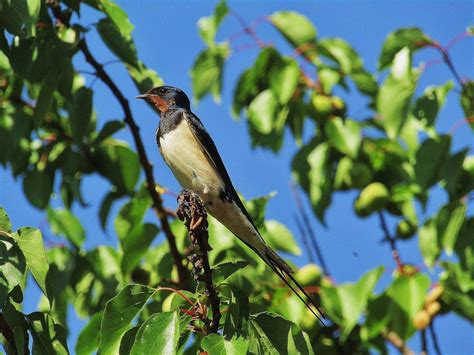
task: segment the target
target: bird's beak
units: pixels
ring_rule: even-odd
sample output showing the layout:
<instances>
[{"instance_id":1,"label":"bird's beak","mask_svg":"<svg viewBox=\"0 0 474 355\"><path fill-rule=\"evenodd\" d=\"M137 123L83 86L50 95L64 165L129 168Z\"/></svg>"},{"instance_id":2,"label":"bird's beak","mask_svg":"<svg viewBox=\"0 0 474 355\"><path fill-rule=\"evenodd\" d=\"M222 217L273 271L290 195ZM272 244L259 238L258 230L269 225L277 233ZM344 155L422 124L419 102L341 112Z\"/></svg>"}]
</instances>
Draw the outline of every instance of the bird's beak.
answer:
<instances>
[{"instance_id":1,"label":"bird's beak","mask_svg":"<svg viewBox=\"0 0 474 355\"><path fill-rule=\"evenodd\" d=\"M150 95L146 94L143 94L136 96L136 99L145 99Z\"/></svg>"}]
</instances>

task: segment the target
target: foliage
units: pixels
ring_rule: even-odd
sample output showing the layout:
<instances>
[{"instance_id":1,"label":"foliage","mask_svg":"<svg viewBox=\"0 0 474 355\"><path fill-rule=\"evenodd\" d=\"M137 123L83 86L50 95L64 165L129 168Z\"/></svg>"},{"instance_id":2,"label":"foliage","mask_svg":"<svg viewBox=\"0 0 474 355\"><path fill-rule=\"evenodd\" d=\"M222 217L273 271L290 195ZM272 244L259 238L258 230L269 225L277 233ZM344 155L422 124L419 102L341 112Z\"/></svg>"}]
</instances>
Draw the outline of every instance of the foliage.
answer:
<instances>
[{"instance_id":1,"label":"foliage","mask_svg":"<svg viewBox=\"0 0 474 355\"><path fill-rule=\"evenodd\" d=\"M418 28L403 28L388 35L380 53L377 73L370 73L352 46L341 38L319 38L316 27L302 14L283 11L272 14L266 19L294 50L294 57L260 41L254 29L244 28L260 48L253 65L242 72L235 85L232 112L235 117L245 116L253 146L279 152L288 128L299 147L291 164L295 181L306 194L319 221L325 224L325 213L336 193L358 191L353 210L362 217L378 213L386 238L394 248L405 239L417 238L424 263L434 270L435 279L397 259L398 267L387 287L375 291L383 267L375 267L353 283L337 284L315 264L304 266L294 275L322 306L331 322L324 328L279 281L257 256L214 219L209 220L211 259L223 314L220 334L205 334L199 316L210 317L206 294L189 279L181 281L173 249L167 242L153 243L159 233L175 236L178 251L184 258L190 247L183 224L174 219L168 232L166 218L145 222L146 212L157 206L139 139L134 135L137 151L113 135L126 128L136 133L128 103L100 64L96 74L121 102L125 120L110 120L98 128L94 102L95 93L74 65L74 58L81 52L90 61L95 49L88 50L86 37L96 29L106 46L117 56L140 92L163 83L158 74L139 60L127 14L111 0L2 0L0 8L0 164L23 183L23 192L32 206L45 212L52 233L63 238L63 244L44 247L41 231L26 226L15 231L5 211L0 208L0 331L6 353L68 353L68 313L73 311L87 322L74 346L77 354L102 353L194 353L200 350L213 354L270 353L356 353L386 352L388 343L404 344L418 331L423 331L438 314L453 312L469 321L474 322L474 218L466 208L474 185L474 157L465 150L451 151L451 135L438 131L436 122L447 95L455 85L451 81L423 89L417 87L423 67L414 65L413 53L428 47L437 48L457 79L447 51ZM231 12L222 0L211 15L200 20L197 27L206 48L197 56L191 71L195 102L210 94L219 102L226 60L232 60L232 42L216 42L221 24ZM113 222L118 248L100 245L86 250L87 225L74 214L73 208L88 208L80 189L83 176L102 176L109 185L97 214L105 230L112 204L123 203ZM291 231L279 222L265 219L265 206L271 196L245 202L263 236L276 251L297 255L302 253ZM334 93L349 90L365 97L370 118L349 117L345 101ZM21 310L26 284L33 279L44 294L36 312L26 314ZM474 82L460 82L460 105L472 125ZM446 194L446 204L429 208L438 212L420 217L419 210L428 210L430 193L440 187ZM86 28L77 21L85 5L95 10L102 17L94 26ZM382 221L389 215L399 223L395 231L388 230ZM53 192L60 195L63 207L54 209L49 200ZM302 71L302 62L311 66L312 74Z\"/></svg>"}]
</instances>

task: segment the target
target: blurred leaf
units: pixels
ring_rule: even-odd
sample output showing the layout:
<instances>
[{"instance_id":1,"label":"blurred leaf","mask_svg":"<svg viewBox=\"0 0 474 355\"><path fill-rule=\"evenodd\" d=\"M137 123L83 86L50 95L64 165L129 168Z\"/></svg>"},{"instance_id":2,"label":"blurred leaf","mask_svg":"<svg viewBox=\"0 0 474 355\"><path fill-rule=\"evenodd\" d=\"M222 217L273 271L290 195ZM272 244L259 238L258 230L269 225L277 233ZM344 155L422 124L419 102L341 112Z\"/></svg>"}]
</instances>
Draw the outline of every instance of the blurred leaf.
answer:
<instances>
[{"instance_id":1,"label":"blurred leaf","mask_svg":"<svg viewBox=\"0 0 474 355\"><path fill-rule=\"evenodd\" d=\"M129 21L127 13L111 0L98 0L100 7L108 16L115 25L120 31L121 35L127 38L131 36L131 32L132 32L134 28L133 24Z\"/></svg>"},{"instance_id":2,"label":"blurred leaf","mask_svg":"<svg viewBox=\"0 0 474 355\"><path fill-rule=\"evenodd\" d=\"M221 284L228 278L233 274L239 270L247 266L250 262L238 260L240 261L221 263L213 267L212 272L213 270L213 284L217 286Z\"/></svg>"},{"instance_id":3,"label":"blurred leaf","mask_svg":"<svg viewBox=\"0 0 474 355\"><path fill-rule=\"evenodd\" d=\"M97 150L97 156L96 161L98 165L98 170L100 174L108 178L117 188L117 192L132 192L138 180L140 173L140 164L137 154L128 147L125 143L112 139L107 139Z\"/></svg>"},{"instance_id":4,"label":"blurred leaf","mask_svg":"<svg viewBox=\"0 0 474 355\"><path fill-rule=\"evenodd\" d=\"M410 54L408 48L404 48L397 53L393 63L391 72L380 88L376 100L376 105L382 124L390 139L395 139L400 131L407 118L409 107L416 85L416 75L412 72Z\"/></svg>"},{"instance_id":5,"label":"blurred leaf","mask_svg":"<svg viewBox=\"0 0 474 355\"><path fill-rule=\"evenodd\" d=\"M201 345L202 349L208 353L208 355L233 355L246 354L249 345L248 340L242 337L235 337L228 339L224 338L224 336L217 334L210 334L201 340Z\"/></svg>"},{"instance_id":6,"label":"blurred leaf","mask_svg":"<svg viewBox=\"0 0 474 355\"><path fill-rule=\"evenodd\" d=\"M413 27L411 28L403 28L389 34L383 45L382 51L379 57L378 68L380 71L390 66L396 55L402 48L407 47L411 51L421 48L427 44L432 43L431 39L427 36L418 28Z\"/></svg>"},{"instance_id":7,"label":"blurred leaf","mask_svg":"<svg viewBox=\"0 0 474 355\"><path fill-rule=\"evenodd\" d=\"M270 354L284 354L291 353L314 354L311 344L307 340L307 335L295 324L274 313L262 312L251 316L249 322L250 344L249 352L253 353Z\"/></svg>"},{"instance_id":8,"label":"blurred leaf","mask_svg":"<svg viewBox=\"0 0 474 355\"><path fill-rule=\"evenodd\" d=\"M48 206L50 196L52 192L54 180L53 176L46 171L41 172L37 170L30 170L26 172L23 182L23 189L26 196L31 204L39 209L43 209Z\"/></svg>"},{"instance_id":9,"label":"blurred leaf","mask_svg":"<svg viewBox=\"0 0 474 355\"><path fill-rule=\"evenodd\" d=\"M99 335L100 327L103 314L102 312L97 312L91 317L85 327L83 328L78 337L75 349L77 355L87 355L93 353L97 348L100 340Z\"/></svg>"},{"instance_id":10,"label":"blurred leaf","mask_svg":"<svg viewBox=\"0 0 474 355\"><path fill-rule=\"evenodd\" d=\"M354 82L359 90L361 92L372 97L374 97L377 95L379 87L377 82L373 75L367 71L363 69L353 70L350 75L350 77Z\"/></svg>"},{"instance_id":11,"label":"blurred leaf","mask_svg":"<svg viewBox=\"0 0 474 355\"><path fill-rule=\"evenodd\" d=\"M8 233L12 232L12 227L11 222L4 208L0 207L0 230Z\"/></svg>"},{"instance_id":12,"label":"blurred leaf","mask_svg":"<svg viewBox=\"0 0 474 355\"><path fill-rule=\"evenodd\" d=\"M53 100L53 95L56 89L58 82L58 76L53 72L49 72L44 78L41 85L41 89L34 108L33 119L35 126L39 127L43 122L46 118L50 110Z\"/></svg>"},{"instance_id":13,"label":"blurred leaf","mask_svg":"<svg viewBox=\"0 0 474 355\"><path fill-rule=\"evenodd\" d=\"M320 40L318 44L318 48L321 54L327 57L335 62L339 65L341 69L344 74L349 74L353 72L357 72L363 70L363 63L361 59L356 52L347 42L340 38L325 38Z\"/></svg>"},{"instance_id":14,"label":"blurred leaf","mask_svg":"<svg viewBox=\"0 0 474 355\"><path fill-rule=\"evenodd\" d=\"M447 205L441 209L438 215L437 220L437 226L441 244L449 257L452 255L457 238L462 226L464 223L467 210L466 204L461 202L462 203L455 202L455 203Z\"/></svg>"},{"instance_id":15,"label":"blurred leaf","mask_svg":"<svg viewBox=\"0 0 474 355\"><path fill-rule=\"evenodd\" d=\"M417 272L416 274L409 276L402 275L395 279L395 280L386 291L386 294L390 297L392 304L387 311L391 314L391 320L389 326L389 328L394 330L401 338L405 340L412 336L415 330L413 324L413 319L416 313L422 308L426 294L430 284L430 280L428 276Z\"/></svg>"},{"instance_id":16,"label":"blurred leaf","mask_svg":"<svg viewBox=\"0 0 474 355\"><path fill-rule=\"evenodd\" d=\"M70 124L72 135L74 139L77 143L81 143L89 128L90 128L90 124L92 115L92 104L93 92L91 89L84 87L80 87L74 94L73 101L73 105L69 117Z\"/></svg>"},{"instance_id":17,"label":"blurred leaf","mask_svg":"<svg viewBox=\"0 0 474 355\"><path fill-rule=\"evenodd\" d=\"M135 46L130 36L124 36L121 32L122 24L117 25L113 23L110 19L104 18L99 21L96 26L99 33L102 39L109 49L119 58L127 64L136 67L138 64L137 54Z\"/></svg>"},{"instance_id":18,"label":"blurred leaf","mask_svg":"<svg viewBox=\"0 0 474 355\"><path fill-rule=\"evenodd\" d=\"M101 130L98 134L94 141L95 144L99 144L104 140L111 136L125 127L125 125L124 121L120 120L113 120L105 123Z\"/></svg>"},{"instance_id":19,"label":"blurred leaf","mask_svg":"<svg viewBox=\"0 0 474 355\"><path fill-rule=\"evenodd\" d=\"M236 118L238 118L243 108L249 105L252 100L256 97L258 93L257 82L257 78L254 71L253 67L244 71L239 78L233 92L232 115Z\"/></svg>"},{"instance_id":20,"label":"blurred leaf","mask_svg":"<svg viewBox=\"0 0 474 355\"><path fill-rule=\"evenodd\" d=\"M301 250L296 242L292 233L286 226L279 222L274 220L266 220L264 224L265 228L262 232L263 237L270 247L278 251L286 252L295 255L301 255Z\"/></svg>"},{"instance_id":21,"label":"blurred leaf","mask_svg":"<svg viewBox=\"0 0 474 355\"><path fill-rule=\"evenodd\" d=\"M13 304L7 299L2 305L2 315L5 322L12 332L12 336L15 344L16 349L16 353L21 354L29 354L29 345L30 341L28 334L28 325L23 314L17 310ZM2 345L5 347L4 351L8 351L7 345L9 345L6 341L2 341ZM12 350L11 354L15 354L15 350L10 347Z\"/></svg>"},{"instance_id":22,"label":"blurred leaf","mask_svg":"<svg viewBox=\"0 0 474 355\"><path fill-rule=\"evenodd\" d=\"M127 274L135 268L147 251L156 236L160 230L155 224L146 223L134 226L127 235L121 242L124 257L123 257L121 265L123 274Z\"/></svg>"},{"instance_id":23,"label":"blurred leaf","mask_svg":"<svg viewBox=\"0 0 474 355\"><path fill-rule=\"evenodd\" d=\"M289 102L293 95L297 87L299 80L301 74L299 66L295 59L289 57L285 57L279 65L274 66L269 74L270 78L270 86L275 96L282 105L284 105Z\"/></svg>"},{"instance_id":24,"label":"blurred leaf","mask_svg":"<svg viewBox=\"0 0 474 355\"><path fill-rule=\"evenodd\" d=\"M276 98L273 92L269 88L259 94L249 105L248 112L249 122L256 131L263 134L267 134L271 132L274 127L277 112L278 108L278 103Z\"/></svg>"},{"instance_id":25,"label":"blurred leaf","mask_svg":"<svg viewBox=\"0 0 474 355\"><path fill-rule=\"evenodd\" d=\"M144 322L139 329L136 335L135 342L131 350L131 355L139 355L147 353L154 354L176 354L180 331L179 328L179 317L177 312L165 312L163 313L158 313L153 315Z\"/></svg>"},{"instance_id":26,"label":"blurred leaf","mask_svg":"<svg viewBox=\"0 0 474 355\"><path fill-rule=\"evenodd\" d=\"M473 276L474 274L473 269L469 270L463 270L459 264L450 262L441 262L442 266L447 270L440 275L440 281L444 288L445 289L442 296L443 303L445 304L456 313L470 322L474 319L474 280Z\"/></svg>"},{"instance_id":27,"label":"blurred leaf","mask_svg":"<svg viewBox=\"0 0 474 355\"><path fill-rule=\"evenodd\" d=\"M266 207L269 200L276 196L276 192L270 192L269 194L250 200L243 202L250 215L255 225L259 228L263 227L264 224Z\"/></svg>"},{"instance_id":28,"label":"blurred leaf","mask_svg":"<svg viewBox=\"0 0 474 355\"><path fill-rule=\"evenodd\" d=\"M438 86L430 86L425 89L423 95L419 97L415 103L413 110L414 116L419 120L426 126L433 126L440 109L444 105L445 99L450 90L454 89L454 83L451 81L447 81L444 85Z\"/></svg>"},{"instance_id":29,"label":"blurred leaf","mask_svg":"<svg viewBox=\"0 0 474 355\"><path fill-rule=\"evenodd\" d=\"M435 262L439 256L440 252L437 229L435 220L429 219L431 220L426 221L424 225L420 228L418 232L419 238L419 246L424 262L427 266L431 268L434 266Z\"/></svg>"},{"instance_id":30,"label":"blurred leaf","mask_svg":"<svg viewBox=\"0 0 474 355\"><path fill-rule=\"evenodd\" d=\"M213 15L206 17L200 18L198 22L199 34L204 42L210 47L215 47L215 37L219 26L222 21L228 12L228 8L225 0L220 0L215 8Z\"/></svg>"},{"instance_id":31,"label":"blurred leaf","mask_svg":"<svg viewBox=\"0 0 474 355\"><path fill-rule=\"evenodd\" d=\"M416 154L416 162L414 166L416 181L418 183L422 190L426 190L437 181L442 167L449 151L450 143L451 141L450 136L445 135L434 138L429 138L424 141L419 148Z\"/></svg>"},{"instance_id":32,"label":"blurred leaf","mask_svg":"<svg viewBox=\"0 0 474 355\"><path fill-rule=\"evenodd\" d=\"M216 102L220 102L221 89L222 85L223 69L225 59L228 55L229 51L229 45L226 43L220 43L214 47L206 49L199 54L194 63L190 73L193 85L194 100L198 102L202 97L211 92Z\"/></svg>"},{"instance_id":33,"label":"blurred leaf","mask_svg":"<svg viewBox=\"0 0 474 355\"><path fill-rule=\"evenodd\" d=\"M327 121L325 127L325 131L331 143L337 150L354 158L356 158L358 154L359 148L362 138L361 133L361 129L358 123L355 121L348 119L344 121L338 116Z\"/></svg>"},{"instance_id":34,"label":"blurred leaf","mask_svg":"<svg viewBox=\"0 0 474 355\"><path fill-rule=\"evenodd\" d=\"M53 209L49 208L48 211L48 220L53 234L58 235L62 235L66 237L70 242L78 248L80 248L85 240L85 232L83 228L79 219L71 213L71 211L64 209Z\"/></svg>"},{"instance_id":35,"label":"blurred leaf","mask_svg":"<svg viewBox=\"0 0 474 355\"><path fill-rule=\"evenodd\" d=\"M104 197L101 203L99 212L99 216L102 229L105 231L109 214L111 208L113 203L118 199L123 196L123 195L115 191L111 191Z\"/></svg>"},{"instance_id":36,"label":"blurred leaf","mask_svg":"<svg viewBox=\"0 0 474 355\"><path fill-rule=\"evenodd\" d=\"M0 4L1 4L0 18L3 26L11 33L15 35L30 37L36 35L36 23L40 12L41 4L41 0L2 0Z\"/></svg>"},{"instance_id":37,"label":"blurred leaf","mask_svg":"<svg viewBox=\"0 0 474 355\"><path fill-rule=\"evenodd\" d=\"M13 236L22 252L25 258L28 268L45 296L50 298L50 294L46 279L49 267L43 243L41 232L37 229L29 227L25 227L18 230ZM49 299L51 303L53 299Z\"/></svg>"},{"instance_id":38,"label":"blurred leaf","mask_svg":"<svg viewBox=\"0 0 474 355\"><path fill-rule=\"evenodd\" d=\"M33 61L34 56L37 48L37 41L33 38L22 38L15 36L12 41L9 56L9 60L14 72L22 77L26 77L29 75ZM46 95L46 92L43 94Z\"/></svg>"},{"instance_id":39,"label":"blurred leaf","mask_svg":"<svg viewBox=\"0 0 474 355\"><path fill-rule=\"evenodd\" d=\"M33 338L33 353L36 354L59 354L57 355L69 354L67 346L67 334L65 329L60 325L55 323L53 319L48 314L39 312L35 312L28 315L27 316L28 325Z\"/></svg>"},{"instance_id":40,"label":"blurred leaf","mask_svg":"<svg viewBox=\"0 0 474 355\"><path fill-rule=\"evenodd\" d=\"M442 184L448 193L451 202L459 199L468 194L472 190L474 189L474 173L472 178L468 170L469 159L466 155L468 151L467 148L449 156L445 161L441 172Z\"/></svg>"},{"instance_id":41,"label":"blurred leaf","mask_svg":"<svg viewBox=\"0 0 474 355\"><path fill-rule=\"evenodd\" d=\"M139 92L143 93L147 91L153 87L161 86L165 83L160 76L159 76L155 70L146 67L143 63L139 61L137 67L128 66L127 68L128 72L135 84Z\"/></svg>"},{"instance_id":42,"label":"blurred leaf","mask_svg":"<svg viewBox=\"0 0 474 355\"><path fill-rule=\"evenodd\" d=\"M296 12L288 11L274 12L270 17L271 22L290 44L297 48L308 43L308 47L303 51L308 58L313 59L315 55L315 46L310 47L310 44L315 42L317 33L316 29L308 18Z\"/></svg>"},{"instance_id":43,"label":"blurred leaf","mask_svg":"<svg viewBox=\"0 0 474 355\"><path fill-rule=\"evenodd\" d=\"M336 286L329 285L322 288L322 295L321 299L325 310L331 319L342 325L343 329L342 336L343 340L347 339L350 333L357 323L361 315L365 308L374 288L383 272L384 268L381 266L368 272L360 278L358 282L352 284L348 283Z\"/></svg>"},{"instance_id":44,"label":"blurred leaf","mask_svg":"<svg viewBox=\"0 0 474 355\"><path fill-rule=\"evenodd\" d=\"M100 329L100 335L99 352L102 354L117 354L120 346L120 341L124 333L129 329L131 321L136 317L150 297L155 293L156 289L141 285L127 285L113 298L106 303L105 309Z\"/></svg>"},{"instance_id":45,"label":"blurred leaf","mask_svg":"<svg viewBox=\"0 0 474 355\"><path fill-rule=\"evenodd\" d=\"M462 107L466 118L469 119L469 124L474 131L474 118L473 120L474 114L474 81L471 80L464 83L461 94L460 101Z\"/></svg>"},{"instance_id":46,"label":"blurred leaf","mask_svg":"<svg viewBox=\"0 0 474 355\"><path fill-rule=\"evenodd\" d=\"M151 199L146 188L142 187L131 199L131 200L124 205L119 212L119 213L114 222L115 232L116 230L117 235L121 241L125 240L130 231L135 227L139 226L142 222L146 213L152 205Z\"/></svg>"}]
</instances>

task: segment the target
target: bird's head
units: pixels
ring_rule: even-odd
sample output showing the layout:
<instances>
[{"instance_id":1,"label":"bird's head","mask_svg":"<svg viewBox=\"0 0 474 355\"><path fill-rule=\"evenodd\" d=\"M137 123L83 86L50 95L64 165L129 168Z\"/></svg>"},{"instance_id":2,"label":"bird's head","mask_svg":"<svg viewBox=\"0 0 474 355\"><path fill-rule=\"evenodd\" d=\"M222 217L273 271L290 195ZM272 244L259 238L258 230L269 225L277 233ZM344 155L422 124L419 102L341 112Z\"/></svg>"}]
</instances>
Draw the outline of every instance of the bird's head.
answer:
<instances>
[{"instance_id":1,"label":"bird's head","mask_svg":"<svg viewBox=\"0 0 474 355\"><path fill-rule=\"evenodd\" d=\"M150 89L147 93L137 96L136 98L144 100L152 104L159 113L162 114L166 112L171 108L175 108L190 109L190 102L186 94L180 89L175 87L169 86L161 86Z\"/></svg>"}]
</instances>

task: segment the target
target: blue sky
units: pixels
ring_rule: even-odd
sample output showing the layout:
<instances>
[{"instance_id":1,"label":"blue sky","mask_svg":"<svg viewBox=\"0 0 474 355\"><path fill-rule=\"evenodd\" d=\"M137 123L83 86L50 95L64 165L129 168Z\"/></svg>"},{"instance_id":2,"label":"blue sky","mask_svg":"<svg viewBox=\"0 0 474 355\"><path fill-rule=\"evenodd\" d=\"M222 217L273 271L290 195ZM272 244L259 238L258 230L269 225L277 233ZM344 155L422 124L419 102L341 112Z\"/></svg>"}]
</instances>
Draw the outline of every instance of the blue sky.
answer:
<instances>
[{"instance_id":1,"label":"blue sky","mask_svg":"<svg viewBox=\"0 0 474 355\"><path fill-rule=\"evenodd\" d=\"M430 36L445 45L474 21L474 6L472 1L276 1L228 1L229 6L249 22L278 10L295 10L309 17L317 28L319 37L341 37L350 43L359 53L369 70L375 70L382 43L388 33L400 27L416 26L421 28ZM269 203L267 217L283 222L296 234L297 230L292 218L295 208L289 187L291 177L290 164L297 147L288 134L282 151L276 155L265 150L252 150L244 121L236 122L230 116L233 89L239 74L253 62L258 50L249 49L233 53L226 64L222 100L218 106L209 98L204 99L194 110L204 123L213 137L236 187L247 198L253 198L275 191L279 192ZM215 3L210 1L182 1L124 0L116 2L125 9L135 27L134 36L140 59L160 74L167 84L180 87L192 97L189 72L195 57L204 46L198 35L196 25L198 19L211 13ZM389 281L394 265L388 245L379 244L382 234L375 217L359 221L351 210L355 193L337 194L327 214L327 229L322 228L314 218L313 223L330 270L336 282L354 281L365 272L381 264L387 267L379 289ZM106 68L130 101L133 113L141 128L141 132L149 157L153 161L156 181L178 193L179 186L163 162L155 145L154 133L158 118L148 107L133 97L138 93L120 64L112 64ZM30 225L42 228L48 234L45 214L29 206L23 195L20 181L14 181L6 170L0 170L0 205L5 207L16 227ZM117 244L111 228L109 238L101 232L96 212L108 185L100 178L85 178L83 185L85 200L91 205L87 210L73 209L87 227L87 249L99 244ZM455 315L437 317L436 324L443 352L457 354L472 352L474 348L473 327ZM123 117L119 105L100 82L96 82L94 101L99 123ZM462 77L474 78L474 44L471 37L457 44L450 51L455 65ZM459 95L452 91L438 120L438 128L448 132L463 116L458 104ZM423 73L419 87L444 83L453 77L444 65L433 65ZM264 22L257 27L258 36L290 55L292 51L271 26ZM422 266L416 240L399 244L402 261ZM87 36L89 46L102 63L115 58L100 41L93 30ZM465 124L456 130L453 139L455 150L469 146L473 154L473 135ZM354 119L363 119L364 100L350 93L340 93L347 102ZM216 39L224 40L241 29L235 18L229 16L224 21ZM445 194L439 190L430 197L431 213L446 200ZM415 63L439 58L436 51L428 49L415 56ZM80 21L87 26L101 18L84 7ZM26 307L28 311L35 309L38 293L32 286ZM84 323L72 316L72 344ZM79 53L75 62L78 69L90 70ZM307 255L292 259L299 265L307 263ZM134 144L128 132L122 132L118 137ZM171 197L165 197L166 205L174 209L176 201ZM252 41L242 36L234 45L241 46ZM413 339L411 346L419 352L419 339ZM117 213L117 205L110 216Z\"/></svg>"}]
</instances>

